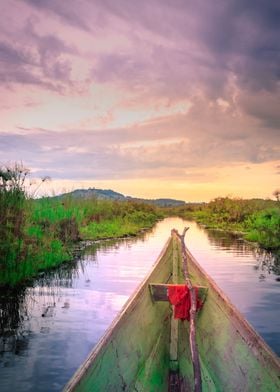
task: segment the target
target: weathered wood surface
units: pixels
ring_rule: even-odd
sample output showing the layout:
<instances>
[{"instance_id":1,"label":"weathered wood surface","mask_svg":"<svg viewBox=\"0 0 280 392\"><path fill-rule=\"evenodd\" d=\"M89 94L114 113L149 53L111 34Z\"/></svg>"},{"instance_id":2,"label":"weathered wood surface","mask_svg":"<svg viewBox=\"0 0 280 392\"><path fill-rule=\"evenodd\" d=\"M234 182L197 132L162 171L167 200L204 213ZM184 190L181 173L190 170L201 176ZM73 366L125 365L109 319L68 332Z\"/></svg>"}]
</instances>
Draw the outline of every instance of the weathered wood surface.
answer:
<instances>
[{"instance_id":1,"label":"weathered wood surface","mask_svg":"<svg viewBox=\"0 0 280 392\"><path fill-rule=\"evenodd\" d=\"M165 247L153 270L130 299L104 336L66 386L64 391L121 391L145 391L163 392L168 391L168 383L170 364L170 354L172 349L178 360L180 375L180 392L193 389L193 368L190 360L189 321L178 322L178 335L177 353L170 346L171 313L169 304L165 301L153 301L148 284L167 282L172 274L172 263L174 248L179 256L178 262L182 262L182 256L179 251L181 244L179 238L173 237ZM187 249L189 271L194 285L208 288L207 297L202 312L197 313L197 341L199 349L203 392L216 392L220 391L233 392L280 392L280 366L279 359L268 347L263 340L251 327L212 280L198 264ZM185 283L184 275L178 268L178 283Z\"/></svg>"},{"instance_id":2,"label":"weathered wood surface","mask_svg":"<svg viewBox=\"0 0 280 392\"><path fill-rule=\"evenodd\" d=\"M225 391L230 392L250 392L254 391L263 392L280 392L280 363L279 359L250 325L208 274L201 267L190 252L186 248L189 270L193 284L208 287L207 298L203 307L203 311L198 313L197 322L197 341L200 357L202 380L202 390L209 392ZM182 379L181 383L187 391L193 388L192 380L193 374L192 365L188 359L190 355L190 348L188 344L189 323L179 323L179 365ZM181 247L180 240L175 238L178 247ZM181 284L185 277L181 276Z\"/></svg>"},{"instance_id":3,"label":"weathered wood surface","mask_svg":"<svg viewBox=\"0 0 280 392\"><path fill-rule=\"evenodd\" d=\"M202 392L202 384L201 369L199 352L196 339L196 303L197 305L196 291L194 287L190 278L189 269L184 239L186 232L190 228L186 227L181 236L175 229L171 234L180 240L181 248L182 267L184 279L187 286L189 290L191 306L190 311L190 317L189 340L191 354L191 358L193 366L194 380L194 392Z\"/></svg>"},{"instance_id":4,"label":"weathered wood surface","mask_svg":"<svg viewBox=\"0 0 280 392\"><path fill-rule=\"evenodd\" d=\"M178 367L178 323L180 321L171 316L170 337L170 369L173 373L172 382L174 385L172 389L175 390L175 385L179 386ZM178 282L179 257L177 252L174 248L174 244L172 241L172 280L173 284ZM174 315L174 306L172 306L172 312ZM153 292L153 290L149 284L151 292ZM177 381L175 380L177 375ZM154 300L156 300L155 298L154 296ZM169 387L170 390L170 384Z\"/></svg>"},{"instance_id":5,"label":"weathered wood surface","mask_svg":"<svg viewBox=\"0 0 280 392\"><path fill-rule=\"evenodd\" d=\"M156 301L169 301L168 296L168 288L174 284L164 284L150 283L149 286L153 300ZM204 286L195 286L193 287L198 289L198 296L200 300L204 303L207 297L208 288ZM185 286L185 284L181 284L180 286Z\"/></svg>"},{"instance_id":6,"label":"weathered wood surface","mask_svg":"<svg viewBox=\"0 0 280 392\"><path fill-rule=\"evenodd\" d=\"M64 391L79 391L83 392L94 391L132 391L145 392L149 391L160 392L168 392L169 358L170 324L171 314L170 307L167 302L156 303L152 302L148 284L152 282L165 282L169 280L172 272L172 241L169 240L152 270L125 305L122 311L109 328L101 340L65 387Z\"/></svg>"}]
</instances>

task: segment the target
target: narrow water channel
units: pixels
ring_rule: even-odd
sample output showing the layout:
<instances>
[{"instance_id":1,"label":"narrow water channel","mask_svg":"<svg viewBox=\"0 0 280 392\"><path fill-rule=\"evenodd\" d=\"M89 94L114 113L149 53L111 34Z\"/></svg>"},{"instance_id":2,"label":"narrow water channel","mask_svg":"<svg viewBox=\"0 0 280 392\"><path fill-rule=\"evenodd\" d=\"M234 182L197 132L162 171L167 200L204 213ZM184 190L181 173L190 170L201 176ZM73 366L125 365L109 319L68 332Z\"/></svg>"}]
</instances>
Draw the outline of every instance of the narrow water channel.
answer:
<instances>
[{"instance_id":1,"label":"narrow water channel","mask_svg":"<svg viewBox=\"0 0 280 392\"><path fill-rule=\"evenodd\" d=\"M32 287L23 288L16 293L0 293L0 390L4 392L9 391L39 392L60 391L103 334L129 297L143 279L152 266L169 236L172 227L182 231L185 226L190 226L186 239L187 245L198 261L219 285L247 319L278 355L280 355L280 282L276 280L279 273L270 255L258 252L255 248L245 243L241 239L219 232L206 231L195 223L176 218L167 218L156 225L154 229L136 238L114 241L103 241L87 247L82 258L74 263L63 266L56 271L44 275L35 281Z\"/></svg>"}]
</instances>

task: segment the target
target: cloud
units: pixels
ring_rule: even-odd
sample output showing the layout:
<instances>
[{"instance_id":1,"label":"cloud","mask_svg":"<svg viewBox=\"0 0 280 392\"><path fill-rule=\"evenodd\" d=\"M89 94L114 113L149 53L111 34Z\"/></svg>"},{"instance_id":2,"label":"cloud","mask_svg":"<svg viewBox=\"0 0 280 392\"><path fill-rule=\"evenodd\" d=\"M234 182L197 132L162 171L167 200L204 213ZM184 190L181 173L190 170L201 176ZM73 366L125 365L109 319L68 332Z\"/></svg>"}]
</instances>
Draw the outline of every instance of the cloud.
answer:
<instances>
[{"instance_id":1,"label":"cloud","mask_svg":"<svg viewBox=\"0 0 280 392\"><path fill-rule=\"evenodd\" d=\"M272 93L261 91L256 95L243 94L240 98L240 102L244 111L251 116L255 118L259 119L264 126L274 130L275 133L279 134L280 124L280 114L279 110L280 96L280 91L276 93Z\"/></svg>"},{"instance_id":2,"label":"cloud","mask_svg":"<svg viewBox=\"0 0 280 392\"><path fill-rule=\"evenodd\" d=\"M76 82L72 75L72 62L75 56L79 54L77 48L72 44L68 44L63 40L51 33L43 34L37 32L39 23L38 18L31 17L26 14L21 28L18 32L18 35L11 39L10 26L3 30L0 36L0 55L1 59L0 66L0 79L3 86L10 87L17 84L34 86L42 90L49 90L60 93L74 89ZM14 28L17 29L17 20L14 20Z\"/></svg>"},{"instance_id":3,"label":"cloud","mask_svg":"<svg viewBox=\"0 0 280 392\"><path fill-rule=\"evenodd\" d=\"M0 47L1 64L0 65L0 79L2 83L8 85L15 84L21 84L37 86L56 91L61 91L63 88L63 82L67 82L67 84L71 82L70 77L71 65L66 61L59 60L50 56L53 52L49 51L49 60L46 59L47 56L26 48L18 46L18 45L1 42Z\"/></svg>"},{"instance_id":4,"label":"cloud","mask_svg":"<svg viewBox=\"0 0 280 392\"><path fill-rule=\"evenodd\" d=\"M17 63L15 64L23 65L27 64L36 66L37 64L38 66L38 61L36 61L35 55L30 51L19 48L13 47L10 45L4 42L0 42L0 51L1 61L4 62L8 64L12 64Z\"/></svg>"},{"instance_id":5,"label":"cloud","mask_svg":"<svg viewBox=\"0 0 280 392\"><path fill-rule=\"evenodd\" d=\"M0 133L0 148L3 152L2 156L3 160L15 155L29 166L39 168L42 175L47 174L55 178L98 179L148 177L160 178L172 174L184 178L186 172L199 169L223 165L251 163L255 164L278 160L280 153L279 145L267 140L252 129L253 143L240 132L226 133L224 129L199 129L194 122L190 130L185 128L184 123L188 120L188 115L184 115L172 121L168 118L157 125L148 123L138 128L86 130L55 131L40 129L21 129L21 133ZM170 126L174 127L174 121L177 128L176 132L170 133Z\"/></svg>"},{"instance_id":6,"label":"cloud","mask_svg":"<svg viewBox=\"0 0 280 392\"><path fill-rule=\"evenodd\" d=\"M276 107L280 97L279 85L279 24L275 23L279 14L279 5L273 1L269 1L265 4L258 2L254 4L250 1L230 1L221 6L220 1L209 4L199 1L195 3L174 2L172 7L168 1L160 3L152 2L139 6L127 3L105 2L104 7L108 13L113 13L129 26L132 19L138 28L129 31L134 46L129 51L100 54L92 72L92 78L103 83L114 83L138 91L140 100L146 100L148 96L157 99L161 95L171 100L188 97L196 105L197 93L204 95L209 100L225 99L235 111L251 116L270 128L279 129L279 112ZM264 105L268 96L272 105ZM260 99L252 99L258 94L262 95Z\"/></svg>"},{"instance_id":7,"label":"cloud","mask_svg":"<svg viewBox=\"0 0 280 392\"><path fill-rule=\"evenodd\" d=\"M1 29L0 63L0 82L6 87L1 129L10 129L10 133L0 133L1 158L19 157L46 174L63 178L131 178L135 176L161 177L168 176L184 177L195 169L240 164L259 164L279 159L280 116L279 31L280 8L277 1L230 0L222 3L218 1L207 2L200 0L195 2L160 0L133 2L129 0L79 1L79 11L76 1L26 0L4 4L5 15ZM26 102L36 103L27 109Z\"/></svg>"},{"instance_id":8,"label":"cloud","mask_svg":"<svg viewBox=\"0 0 280 392\"><path fill-rule=\"evenodd\" d=\"M60 1L52 0L23 0L28 4L33 7L51 14L60 18L64 21L77 28L86 30L86 31L90 30L87 24L84 20L80 15L81 9L77 13L77 7L81 8L87 2L83 1L79 1L79 5L74 1L68 1L65 3Z\"/></svg>"}]
</instances>

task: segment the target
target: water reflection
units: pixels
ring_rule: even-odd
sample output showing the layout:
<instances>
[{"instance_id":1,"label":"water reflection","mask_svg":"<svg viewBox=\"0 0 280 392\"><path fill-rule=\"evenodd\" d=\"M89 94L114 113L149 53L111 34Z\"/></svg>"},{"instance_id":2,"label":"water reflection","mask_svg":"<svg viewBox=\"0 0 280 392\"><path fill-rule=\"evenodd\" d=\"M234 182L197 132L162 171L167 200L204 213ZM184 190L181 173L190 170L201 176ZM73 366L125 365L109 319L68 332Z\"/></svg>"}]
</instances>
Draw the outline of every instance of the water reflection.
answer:
<instances>
[{"instance_id":1,"label":"water reflection","mask_svg":"<svg viewBox=\"0 0 280 392\"><path fill-rule=\"evenodd\" d=\"M207 231L192 222L185 222L178 218L170 218L161 222L152 230L138 237L120 240L110 240L83 244L77 251L79 258L74 262L63 265L58 269L43 274L30 286L9 292L0 292L0 374L2 391L59 391L86 357L129 297L151 268L169 235L172 228L177 228L180 233L185 225L191 226L187 236L187 243L196 258L267 341L278 353L279 347L280 316L275 307L279 302L279 284L274 280L279 273L279 260L267 253L255 249L235 236L215 231ZM266 278L262 281L258 280L262 273Z\"/></svg>"},{"instance_id":2,"label":"water reflection","mask_svg":"<svg viewBox=\"0 0 280 392\"><path fill-rule=\"evenodd\" d=\"M95 242L88 241L83 243L79 259L83 261L90 260L91 262L97 260L96 253L100 250L105 253L108 251L111 255L114 251L117 252L123 247L130 249L135 243L144 242L148 235L154 231L152 228L151 230L140 233L137 237L133 237L118 239L113 239L94 241Z\"/></svg>"},{"instance_id":3,"label":"water reflection","mask_svg":"<svg viewBox=\"0 0 280 392\"><path fill-rule=\"evenodd\" d=\"M88 353L104 332L123 305L135 287L143 278L147 271L147 265L137 266L137 260L128 260L124 255L131 252L135 243L142 248L146 237L154 232L150 231L136 238L101 241L93 243L83 243L77 251L79 257L75 262L64 264L58 269L43 273L34 281L32 286L25 287L12 291L0 291L0 363L1 391L15 390L20 391L59 391L78 366L86 357ZM100 257L102 261L107 259L107 263L100 262ZM121 261L124 256L126 261ZM106 276L108 281L104 282Z\"/></svg>"},{"instance_id":4,"label":"water reflection","mask_svg":"<svg viewBox=\"0 0 280 392\"><path fill-rule=\"evenodd\" d=\"M280 355L280 315L279 304L280 300L279 273L279 255L267 252L249 243L244 241L236 235L219 231L211 230L203 232L209 242L205 245L199 247L195 245L191 250L199 262L203 267L211 276L239 310L278 355Z\"/></svg>"},{"instance_id":5,"label":"water reflection","mask_svg":"<svg viewBox=\"0 0 280 392\"><path fill-rule=\"evenodd\" d=\"M240 256L244 255L246 257L249 253L253 253L256 263L253 267L255 270L260 271L260 279L265 278L265 274L271 274L280 275L280 253L275 253L264 250L255 245L245 241L237 234L231 233L227 233L223 231L215 230L207 230L205 232L209 240L209 242L214 248L223 250L231 253L236 256ZM278 278L275 279L278 281Z\"/></svg>"},{"instance_id":6,"label":"water reflection","mask_svg":"<svg viewBox=\"0 0 280 392\"><path fill-rule=\"evenodd\" d=\"M263 250L258 248L254 252L257 263L255 267L256 269L257 270L265 272L279 276L280 274L280 254L269 252ZM277 276L276 280L279 281L279 279Z\"/></svg>"},{"instance_id":7,"label":"water reflection","mask_svg":"<svg viewBox=\"0 0 280 392\"><path fill-rule=\"evenodd\" d=\"M218 230L207 230L205 232L209 240L210 245L217 249L221 249L225 251L229 251L237 255L241 255L248 252L252 251L252 245L244 241L239 235Z\"/></svg>"},{"instance_id":8,"label":"water reflection","mask_svg":"<svg viewBox=\"0 0 280 392\"><path fill-rule=\"evenodd\" d=\"M25 289L22 288L18 290L11 290L5 293L0 293L0 341L0 355L3 356L3 353L13 353L16 355L20 355L23 350L27 349L28 343L26 331L23 327L23 323L28 319L28 313L25 298Z\"/></svg>"}]
</instances>

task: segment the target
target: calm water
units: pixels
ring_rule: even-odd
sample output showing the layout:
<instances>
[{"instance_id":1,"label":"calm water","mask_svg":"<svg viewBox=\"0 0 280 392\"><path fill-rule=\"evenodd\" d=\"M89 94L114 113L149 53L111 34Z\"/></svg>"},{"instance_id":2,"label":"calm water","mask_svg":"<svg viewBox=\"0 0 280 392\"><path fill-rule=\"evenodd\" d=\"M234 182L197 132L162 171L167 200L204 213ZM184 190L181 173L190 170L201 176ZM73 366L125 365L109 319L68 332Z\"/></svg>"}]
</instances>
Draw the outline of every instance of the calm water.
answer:
<instances>
[{"instance_id":1,"label":"calm water","mask_svg":"<svg viewBox=\"0 0 280 392\"><path fill-rule=\"evenodd\" d=\"M0 387L1 391L60 391L76 369L83 361L132 293L149 271L169 236L172 227L182 231L185 225L190 226L186 240L187 245L196 258L278 355L280 355L280 283L277 279L275 267L269 255L261 254L242 241L223 233L206 231L192 222L187 222L177 218L169 218L157 224L152 231L137 238L118 241L103 241L87 248L82 259L71 265L64 266L57 271L43 276L35 282L33 287L28 287L18 292L0 296Z\"/></svg>"}]
</instances>

